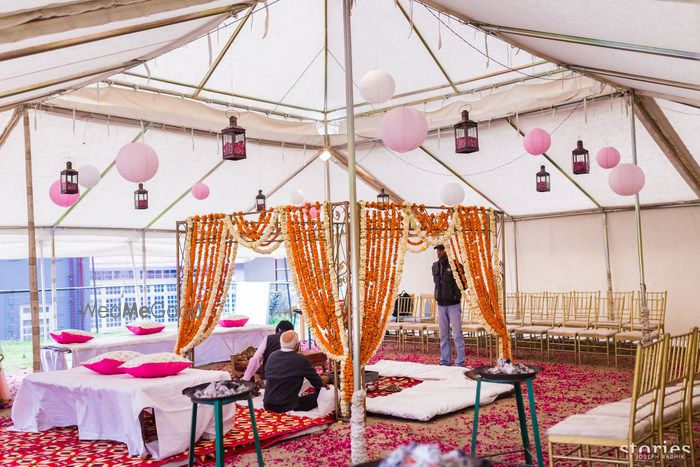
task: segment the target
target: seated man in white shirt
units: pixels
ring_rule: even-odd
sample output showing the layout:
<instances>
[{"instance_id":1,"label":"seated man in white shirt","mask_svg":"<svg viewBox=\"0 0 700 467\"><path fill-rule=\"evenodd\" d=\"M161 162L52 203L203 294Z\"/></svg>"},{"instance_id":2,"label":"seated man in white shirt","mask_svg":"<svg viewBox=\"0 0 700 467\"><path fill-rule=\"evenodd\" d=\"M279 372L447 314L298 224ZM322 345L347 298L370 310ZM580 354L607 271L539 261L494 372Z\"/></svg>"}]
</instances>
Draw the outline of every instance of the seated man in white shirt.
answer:
<instances>
[{"instance_id":1,"label":"seated man in white shirt","mask_svg":"<svg viewBox=\"0 0 700 467\"><path fill-rule=\"evenodd\" d=\"M273 352L280 349L280 338L281 334L294 329L293 324L287 320L283 320L278 323L274 334L268 335L261 343L253 356L249 361L246 370L242 379L249 381L253 381L254 376L262 364L263 366L262 380L266 379L264 366L267 362L269 355Z\"/></svg>"}]
</instances>

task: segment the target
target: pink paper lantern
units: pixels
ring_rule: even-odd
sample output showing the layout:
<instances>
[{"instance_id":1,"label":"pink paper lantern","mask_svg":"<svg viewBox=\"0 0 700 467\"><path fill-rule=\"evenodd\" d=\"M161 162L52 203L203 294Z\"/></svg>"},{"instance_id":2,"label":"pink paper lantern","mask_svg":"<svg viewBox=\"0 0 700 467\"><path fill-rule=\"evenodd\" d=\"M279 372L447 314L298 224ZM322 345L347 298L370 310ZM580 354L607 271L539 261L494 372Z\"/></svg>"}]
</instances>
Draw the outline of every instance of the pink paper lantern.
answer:
<instances>
[{"instance_id":1,"label":"pink paper lantern","mask_svg":"<svg viewBox=\"0 0 700 467\"><path fill-rule=\"evenodd\" d=\"M523 146L528 153L534 155L540 155L546 152L551 147L551 139L549 134L545 130L538 128L534 128L526 134L523 140Z\"/></svg>"},{"instance_id":2,"label":"pink paper lantern","mask_svg":"<svg viewBox=\"0 0 700 467\"><path fill-rule=\"evenodd\" d=\"M409 152L418 148L426 140L428 132L428 126L427 121L422 113L410 107L402 106L391 110L384 117L380 126L380 133L383 143L390 149L402 153Z\"/></svg>"},{"instance_id":3,"label":"pink paper lantern","mask_svg":"<svg viewBox=\"0 0 700 467\"><path fill-rule=\"evenodd\" d=\"M204 200L209 196L210 192L209 186L201 182L196 184L192 187L191 192L194 198L198 200Z\"/></svg>"},{"instance_id":4,"label":"pink paper lantern","mask_svg":"<svg viewBox=\"0 0 700 467\"><path fill-rule=\"evenodd\" d=\"M318 210L315 206L316 202L315 200L306 199L300 204L305 205L310 205L309 212L309 217L310 219L314 219L319 216L318 215Z\"/></svg>"},{"instance_id":5,"label":"pink paper lantern","mask_svg":"<svg viewBox=\"0 0 700 467\"><path fill-rule=\"evenodd\" d=\"M611 169L618 165L621 159L620 153L616 148L612 147L604 147L598 151L596 157L596 161L598 165L602 168L607 169Z\"/></svg>"},{"instance_id":6,"label":"pink paper lantern","mask_svg":"<svg viewBox=\"0 0 700 467\"><path fill-rule=\"evenodd\" d=\"M62 194L60 188L60 180L56 180L50 187L49 192L50 199L57 205L61 207L68 207L74 204L78 200L80 196L79 192L75 194Z\"/></svg>"},{"instance_id":7,"label":"pink paper lantern","mask_svg":"<svg viewBox=\"0 0 700 467\"><path fill-rule=\"evenodd\" d=\"M148 181L157 173L159 166L159 160L157 155L153 148L146 144L141 142L130 143L122 147L119 151L116 158L116 166L119 173L123 178L131 182L138 183L142 183Z\"/></svg>"},{"instance_id":8,"label":"pink paper lantern","mask_svg":"<svg viewBox=\"0 0 700 467\"><path fill-rule=\"evenodd\" d=\"M637 165L629 163L622 163L613 169L609 176L609 185L612 190L619 195L624 196L630 196L639 193L645 183L645 175L642 169Z\"/></svg>"}]
</instances>

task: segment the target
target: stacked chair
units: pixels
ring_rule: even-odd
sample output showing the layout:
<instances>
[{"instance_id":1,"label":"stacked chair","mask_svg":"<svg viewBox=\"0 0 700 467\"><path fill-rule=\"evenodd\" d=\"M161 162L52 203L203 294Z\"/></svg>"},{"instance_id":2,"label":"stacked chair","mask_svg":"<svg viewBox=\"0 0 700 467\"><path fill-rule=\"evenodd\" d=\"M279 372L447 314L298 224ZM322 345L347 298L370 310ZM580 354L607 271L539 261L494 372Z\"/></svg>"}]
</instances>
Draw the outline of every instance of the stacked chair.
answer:
<instances>
[{"instance_id":1,"label":"stacked chair","mask_svg":"<svg viewBox=\"0 0 700 467\"><path fill-rule=\"evenodd\" d=\"M606 357L606 362L609 366L611 350L614 348L614 338L617 333L622 332L623 324L629 322L630 308L632 305L632 292L618 292L610 294L604 298L598 298L599 302L595 310L594 318L589 328L580 330L577 335L577 352L579 364L581 361L581 356L585 353L605 353Z\"/></svg>"},{"instance_id":2,"label":"stacked chair","mask_svg":"<svg viewBox=\"0 0 700 467\"><path fill-rule=\"evenodd\" d=\"M542 358L544 355L544 349L548 331L554 328L556 312L560 297L556 294L550 294L546 293L523 295L521 299L524 311L520 326L516 326L511 335L513 342L513 346L516 356L518 349L538 349Z\"/></svg>"},{"instance_id":3,"label":"stacked chair","mask_svg":"<svg viewBox=\"0 0 700 467\"><path fill-rule=\"evenodd\" d=\"M561 321L561 325L559 325L559 320L555 318L555 322L556 326L547 331L547 356L549 359L551 350L568 351L578 354L577 350L578 336L579 332L589 328L591 323L591 317L596 314L596 309L599 303L600 292L573 292L568 296L563 296L564 303L561 309Z\"/></svg>"},{"instance_id":4,"label":"stacked chair","mask_svg":"<svg viewBox=\"0 0 700 467\"><path fill-rule=\"evenodd\" d=\"M570 416L548 430L550 465L555 465L558 460L601 461L608 463L635 465L639 455L650 456L653 463L678 465L681 458L684 465L693 466L695 458L692 427L695 407L700 406L697 402L693 404L695 392L694 381L698 371L698 352L699 336L698 329L694 328L691 332L673 337L663 334L657 336L655 341L647 345L637 344L635 348L635 368L632 397L618 402L600 405L584 414ZM555 454L555 446L561 444L575 447L567 452ZM631 445L636 445L636 453L629 454ZM592 447L601 451L594 456L591 452ZM648 446L645 451L639 450L641 445ZM627 454L624 459L619 458L621 454Z\"/></svg>"},{"instance_id":5,"label":"stacked chair","mask_svg":"<svg viewBox=\"0 0 700 467\"><path fill-rule=\"evenodd\" d=\"M617 365L619 356L629 355L633 349L635 344L642 341L643 337L642 302L640 292L635 292L632 299L632 311L629 321L622 324L622 331L616 334L614 338L615 352L615 364ZM652 326L652 337L662 334L664 330L666 307L667 292L647 292L646 295L647 306L649 310L649 321Z\"/></svg>"}]
</instances>

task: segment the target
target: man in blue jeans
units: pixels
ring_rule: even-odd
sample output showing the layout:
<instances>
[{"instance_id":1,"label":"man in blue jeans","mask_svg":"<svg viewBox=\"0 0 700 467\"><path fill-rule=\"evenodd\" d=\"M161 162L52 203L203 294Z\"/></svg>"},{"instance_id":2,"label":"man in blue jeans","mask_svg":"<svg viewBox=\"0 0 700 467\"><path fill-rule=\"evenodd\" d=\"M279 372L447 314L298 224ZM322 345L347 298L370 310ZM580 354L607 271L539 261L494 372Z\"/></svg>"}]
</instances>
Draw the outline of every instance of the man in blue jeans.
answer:
<instances>
[{"instance_id":1,"label":"man in blue jeans","mask_svg":"<svg viewBox=\"0 0 700 467\"><path fill-rule=\"evenodd\" d=\"M437 303L437 309L440 343L440 365L450 366L451 362L450 337L450 325L452 329L452 335L456 351L455 366L465 366L465 360L464 341L461 324L461 291L456 282L443 245L437 245L435 248L438 260L432 266L432 273L435 286L435 291L434 295ZM456 263L456 267L460 268L462 264Z\"/></svg>"}]
</instances>

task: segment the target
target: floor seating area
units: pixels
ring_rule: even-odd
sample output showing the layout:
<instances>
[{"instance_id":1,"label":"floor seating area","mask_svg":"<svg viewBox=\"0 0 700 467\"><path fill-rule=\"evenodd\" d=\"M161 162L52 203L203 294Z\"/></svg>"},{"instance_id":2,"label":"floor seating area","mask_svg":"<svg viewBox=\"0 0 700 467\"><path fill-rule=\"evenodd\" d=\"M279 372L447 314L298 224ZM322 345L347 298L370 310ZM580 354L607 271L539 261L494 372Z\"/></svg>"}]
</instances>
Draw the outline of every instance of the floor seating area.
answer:
<instances>
[{"instance_id":1,"label":"floor seating area","mask_svg":"<svg viewBox=\"0 0 700 467\"><path fill-rule=\"evenodd\" d=\"M640 292L636 291L610 293L573 291L565 292L515 293L506 294L505 309L507 326L516 356L523 351L538 351L541 358L550 359L552 352L569 352L579 364L585 356L593 354L605 355L608 365L613 355L616 366L620 357L634 357L636 353L636 344L642 341L644 328L643 307ZM439 343L439 331L437 321L437 305L432 294L404 294L396 298L394 313L396 319L387 326L385 342L396 342L400 349L428 351L432 342ZM483 351L491 357L497 344L497 337L488 331L464 299L462 305L462 330L466 345L474 348L478 356ZM649 322L652 338L664 334L667 297L667 291L659 292L646 292L646 306L649 312Z\"/></svg>"},{"instance_id":2,"label":"floor seating area","mask_svg":"<svg viewBox=\"0 0 700 467\"><path fill-rule=\"evenodd\" d=\"M662 464L678 465L674 460L685 459L684 465L693 465L692 461L695 457L693 422L697 418L700 407L700 354L698 347L698 329L694 328L691 332L677 336L661 335L647 345L636 344L635 350L634 377L631 390L631 397L617 402L602 404L582 414L571 415L550 428L547 433L550 466L559 462L603 460L607 463L637 465L644 460L658 460ZM647 448L631 452L630 447L643 445Z\"/></svg>"}]
</instances>

